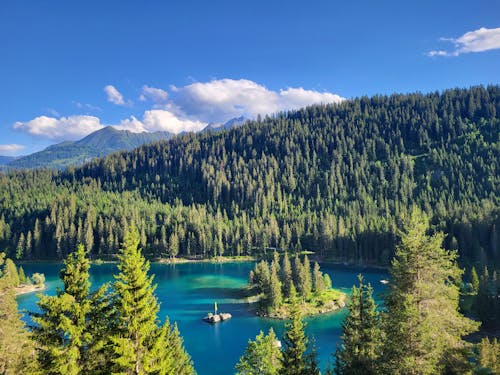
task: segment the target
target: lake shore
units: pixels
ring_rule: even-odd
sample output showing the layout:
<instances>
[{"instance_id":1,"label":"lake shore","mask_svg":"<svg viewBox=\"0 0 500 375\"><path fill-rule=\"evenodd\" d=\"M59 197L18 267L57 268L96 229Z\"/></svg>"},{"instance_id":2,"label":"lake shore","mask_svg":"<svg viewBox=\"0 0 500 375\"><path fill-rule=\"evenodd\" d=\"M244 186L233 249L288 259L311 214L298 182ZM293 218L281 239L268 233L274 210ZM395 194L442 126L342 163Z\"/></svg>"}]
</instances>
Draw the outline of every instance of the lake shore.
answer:
<instances>
[{"instance_id":1,"label":"lake shore","mask_svg":"<svg viewBox=\"0 0 500 375\"><path fill-rule=\"evenodd\" d=\"M14 286L15 296L30 293L39 292L45 290L46 288L45 284L41 285L26 285L15 287Z\"/></svg>"}]
</instances>

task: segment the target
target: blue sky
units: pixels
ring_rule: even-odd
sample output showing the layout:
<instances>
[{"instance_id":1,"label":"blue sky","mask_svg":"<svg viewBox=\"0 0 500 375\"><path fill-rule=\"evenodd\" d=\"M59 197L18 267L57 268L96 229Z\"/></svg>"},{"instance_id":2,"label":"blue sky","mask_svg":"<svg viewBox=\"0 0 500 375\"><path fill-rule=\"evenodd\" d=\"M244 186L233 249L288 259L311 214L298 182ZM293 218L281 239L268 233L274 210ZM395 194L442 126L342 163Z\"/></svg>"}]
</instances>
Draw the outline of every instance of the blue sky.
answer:
<instances>
[{"instance_id":1,"label":"blue sky","mask_svg":"<svg viewBox=\"0 0 500 375\"><path fill-rule=\"evenodd\" d=\"M1 0L0 8L0 154L9 155L27 154L66 139L77 139L105 125L113 125L134 131L167 131L198 130L210 122L224 122L237 115L254 116L318 102L330 102L363 95L434 91L454 87L500 83L500 2L496 0L456 1L259 1L138 1Z\"/></svg>"}]
</instances>

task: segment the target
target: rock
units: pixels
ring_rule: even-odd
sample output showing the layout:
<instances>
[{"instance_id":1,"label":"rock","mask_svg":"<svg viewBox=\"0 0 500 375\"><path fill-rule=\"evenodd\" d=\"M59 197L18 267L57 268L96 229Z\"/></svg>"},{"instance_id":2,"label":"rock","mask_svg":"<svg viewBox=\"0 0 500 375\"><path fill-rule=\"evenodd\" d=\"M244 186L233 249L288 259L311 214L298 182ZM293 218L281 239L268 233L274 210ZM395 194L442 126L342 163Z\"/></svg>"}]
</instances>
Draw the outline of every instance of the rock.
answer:
<instances>
[{"instance_id":1,"label":"rock","mask_svg":"<svg viewBox=\"0 0 500 375\"><path fill-rule=\"evenodd\" d=\"M232 315L229 313L220 313L219 316L222 321L228 320L232 318Z\"/></svg>"}]
</instances>

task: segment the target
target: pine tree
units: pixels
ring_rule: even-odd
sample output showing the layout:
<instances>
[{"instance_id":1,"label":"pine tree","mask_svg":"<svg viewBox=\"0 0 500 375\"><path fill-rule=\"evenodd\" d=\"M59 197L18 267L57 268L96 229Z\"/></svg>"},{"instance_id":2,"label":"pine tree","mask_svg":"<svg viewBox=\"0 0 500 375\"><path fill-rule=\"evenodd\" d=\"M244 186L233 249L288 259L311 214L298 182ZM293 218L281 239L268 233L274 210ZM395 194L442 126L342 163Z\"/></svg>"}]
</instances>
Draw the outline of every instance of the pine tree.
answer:
<instances>
[{"instance_id":1,"label":"pine tree","mask_svg":"<svg viewBox=\"0 0 500 375\"><path fill-rule=\"evenodd\" d=\"M25 274L24 270L22 266L20 266L18 270L18 272L20 284L26 284L27 280L27 278Z\"/></svg>"},{"instance_id":2,"label":"pine tree","mask_svg":"<svg viewBox=\"0 0 500 375\"><path fill-rule=\"evenodd\" d=\"M380 342L380 333L378 315L373 297L373 291L370 285L364 284L363 277L358 275L359 287L353 286L350 301L348 305L348 309L349 313L342 324L341 347L338 347L335 355L337 362L335 369L336 374L368 375L377 373L377 358Z\"/></svg>"},{"instance_id":3,"label":"pine tree","mask_svg":"<svg viewBox=\"0 0 500 375\"><path fill-rule=\"evenodd\" d=\"M56 296L39 295L38 305L41 311L40 313L32 313L33 320L37 325L33 328L35 340L37 344L38 358L42 371L47 374L75 375L84 373L84 366L85 352L90 338L87 329L87 317L91 309L89 294L90 285L89 278L90 263L86 256L84 245L79 245L76 251L68 255L60 274L64 286L63 290L58 290Z\"/></svg>"},{"instance_id":4,"label":"pine tree","mask_svg":"<svg viewBox=\"0 0 500 375\"><path fill-rule=\"evenodd\" d=\"M319 295L322 292L326 289L325 286L325 281L323 275L323 274L320 270L320 265L316 262L314 263L313 274L313 289L315 293Z\"/></svg>"},{"instance_id":5,"label":"pine tree","mask_svg":"<svg viewBox=\"0 0 500 375\"><path fill-rule=\"evenodd\" d=\"M303 295L305 299L309 299L312 289L312 278L311 271L312 273L310 262L308 257L307 254L304 258L303 270L304 274L303 291Z\"/></svg>"},{"instance_id":6,"label":"pine tree","mask_svg":"<svg viewBox=\"0 0 500 375\"><path fill-rule=\"evenodd\" d=\"M287 253L285 253L283 257L281 269L281 278L283 290L283 297L286 298L290 297L290 293L292 286L293 288L293 283L292 270L290 260Z\"/></svg>"},{"instance_id":7,"label":"pine tree","mask_svg":"<svg viewBox=\"0 0 500 375\"><path fill-rule=\"evenodd\" d=\"M148 276L149 264L144 258L138 248L139 240L139 234L136 228L132 227L125 235L123 245L119 257L119 273L113 286L116 294L115 303L118 319L117 332L111 338L113 345L113 374L193 374L194 370L190 361L182 346L177 330L171 328L168 320L160 328L157 316L159 305L154 294L153 276ZM179 365L176 358L186 358Z\"/></svg>"},{"instance_id":8,"label":"pine tree","mask_svg":"<svg viewBox=\"0 0 500 375\"><path fill-rule=\"evenodd\" d=\"M473 266L471 270L470 276L470 280L472 287L472 292L475 294L477 294L479 290L479 280L477 272L474 266Z\"/></svg>"},{"instance_id":9,"label":"pine tree","mask_svg":"<svg viewBox=\"0 0 500 375\"><path fill-rule=\"evenodd\" d=\"M14 285L8 271L5 268L5 254L0 252L0 374L28 374L35 373L37 369L34 354L34 348L18 312L14 289Z\"/></svg>"},{"instance_id":10,"label":"pine tree","mask_svg":"<svg viewBox=\"0 0 500 375\"><path fill-rule=\"evenodd\" d=\"M281 283L278 276L277 264L273 260L271 267L271 272L269 282L269 293L268 295L269 301L267 304L269 310L272 311L280 307L283 299L282 294L281 287Z\"/></svg>"},{"instance_id":11,"label":"pine tree","mask_svg":"<svg viewBox=\"0 0 500 375\"><path fill-rule=\"evenodd\" d=\"M282 375L304 375L309 368L306 353L308 340L305 334L305 325L302 319L302 314L298 302L295 298L290 308L290 321L286 325L286 331L283 339L285 347L283 353L282 366L279 373Z\"/></svg>"},{"instance_id":12,"label":"pine tree","mask_svg":"<svg viewBox=\"0 0 500 375\"><path fill-rule=\"evenodd\" d=\"M387 312L384 316L384 327L385 337L381 362L384 366L383 372L389 374L433 374L442 372L446 368L460 365L456 363L451 363L446 359L457 359L466 362L465 353L466 343L462 340L463 336L476 330L478 325L472 321L462 316L458 311L459 286L462 274L456 263L457 253L445 250L441 246L444 237L442 233L428 235L429 223L427 218L420 210L414 209L407 223L390 270L392 280L389 286L389 292L385 300Z\"/></svg>"},{"instance_id":13,"label":"pine tree","mask_svg":"<svg viewBox=\"0 0 500 375\"><path fill-rule=\"evenodd\" d=\"M254 341L250 340L244 353L235 367L238 375L276 375L280 372L282 355L276 336L272 328L271 328L266 336L262 331L256 337Z\"/></svg>"},{"instance_id":14,"label":"pine tree","mask_svg":"<svg viewBox=\"0 0 500 375\"><path fill-rule=\"evenodd\" d=\"M10 282L13 287L17 287L20 283L20 279L19 277L17 268L14 262L9 258L8 257L5 261L3 273L4 277Z\"/></svg>"},{"instance_id":15,"label":"pine tree","mask_svg":"<svg viewBox=\"0 0 500 375\"><path fill-rule=\"evenodd\" d=\"M500 373L500 344L496 337L491 340L487 337L482 339L480 343L477 345L478 349L478 355L477 359L478 367L478 373L491 374L496 374Z\"/></svg>"}]
</instances>

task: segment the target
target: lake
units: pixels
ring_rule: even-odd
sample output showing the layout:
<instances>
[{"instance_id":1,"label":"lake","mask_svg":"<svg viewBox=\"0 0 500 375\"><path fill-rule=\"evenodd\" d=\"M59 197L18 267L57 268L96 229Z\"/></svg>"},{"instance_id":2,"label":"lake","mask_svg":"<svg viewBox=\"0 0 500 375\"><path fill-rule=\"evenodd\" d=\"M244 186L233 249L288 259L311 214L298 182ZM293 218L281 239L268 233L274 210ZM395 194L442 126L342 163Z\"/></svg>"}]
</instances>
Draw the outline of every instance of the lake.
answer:
<instances>
[{"instance_id":1,"label":"lake","mask_svg":"<svg viewBox=\"0 0 500 375\"><path fill-rule=\"evenodd\" d=\"M177 322L187 350L191 356L198 374L203 375L216 375L234 374L234 366L244 351L249 339L254 339L260 330L266 331L272 326L279 338L283 336L284 322L257 317L248 304L237 298L238 289L246 285L248 273L254 266L254 262L217 264L207 263L192 263L172 265L151 263L150 273L155 274L156 294L161 304L160 316L162 320L168 315L172 323ZM309 337L314 337L318 352L318 357L323 369L328 363L340 337L342 320L346 313L346 308L338 312L306 319L307 325L306 331ZM331 277L334 288L348 292L353 284L357 284L357 275L362 272L366 281L371 283L377 296L386 288L379 280L388 278L386 271L348 267L328 264L322 264L321 269ZM62 284L57 276L62 264L51 263L23 264L26 275L36 272L45 273L47 289L45 293L53 295ZM91 266L91 280L93 289L112 279L112 275L117 271L115 263ZM200 319L213 309L214 301L218 303L219 311L232 313L233 319L214 325L207 324ZM37 298L34 293L18 296L18 302L20 310L35 311Z\"/></svg>"}]
</instances>

